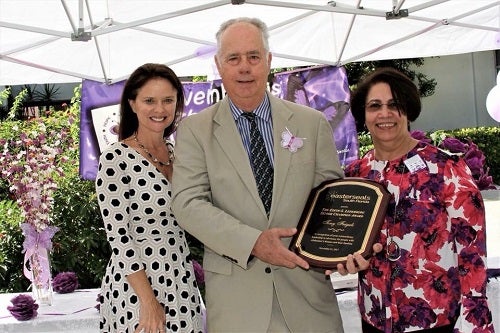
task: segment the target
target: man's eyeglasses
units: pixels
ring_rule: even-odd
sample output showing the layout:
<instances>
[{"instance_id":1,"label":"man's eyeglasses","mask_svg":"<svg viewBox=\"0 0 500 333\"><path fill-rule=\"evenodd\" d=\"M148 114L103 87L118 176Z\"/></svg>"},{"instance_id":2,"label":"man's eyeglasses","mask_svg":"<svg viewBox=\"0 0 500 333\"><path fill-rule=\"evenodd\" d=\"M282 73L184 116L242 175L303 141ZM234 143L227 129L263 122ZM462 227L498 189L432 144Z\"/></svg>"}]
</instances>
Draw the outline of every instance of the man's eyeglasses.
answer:
<instances>
[{"instance_id":1,"label":"man's eyeglasses","mask_svg":"<svg viewBox=\"0 0 500 333\"><path fill-rule=\"evenodd\" d=\"M402 108L401 104L395 101L390 101L386 103L382 103L378 101L371 101L364 105L367 112L376 112L381 110L384 105L391 111L400 111L403 109Z\"/></svg>"},{"instance_id":2,"label":"man's eyeglasses","mask_svg":"<svg viewBox=\"0 0 500 333\"><path fill-rule=\"evenodd\" d=\"M255 65L259 64L262 58L262 55L258 52L249 52L243 55L241 54L232 54L226 57L225 60L226 63L232 66L236 66L240 64L244 56L250 65Z\"/></svg>"}]
</instances>

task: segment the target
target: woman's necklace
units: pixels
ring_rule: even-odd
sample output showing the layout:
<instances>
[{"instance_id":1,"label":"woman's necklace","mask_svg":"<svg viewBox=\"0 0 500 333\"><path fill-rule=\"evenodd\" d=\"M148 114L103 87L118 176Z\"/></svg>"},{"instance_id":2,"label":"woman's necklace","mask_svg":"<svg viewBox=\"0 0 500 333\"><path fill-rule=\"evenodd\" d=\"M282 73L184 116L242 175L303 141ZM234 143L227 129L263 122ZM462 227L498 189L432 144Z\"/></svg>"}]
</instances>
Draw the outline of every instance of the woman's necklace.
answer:
<instances>
[{"instance_id":1,"label":"woman's necklace","mask_svg":"<svg viewBox=\"0 0 500 333\"><path fill-rule=\"evenodd\" d=\"M386 247L386 256L388 260L392 261L396 261L400 259L401 255L401 251L400 247L396 241L394 240L394 236L390 234L389 226L389 222L386 227L386 233L388 241ZM397 221L398 217L398 208L401 197L401 186L405 171L406 167L404 163L403 159L401 159L399 164L396 168L396 172L401 174L398 186L398 196L397 201L395 197L395 203L393 219L393 225L395 225Z\"/></svg>"},{"instance_id":2,"label":"woman's necklace","mask_svg":"<svg viewBox=\"0 0 500 333\"><path fill-rule=\"evenodd\" d=\"M155 163L163 167L171 165L175 157L173 147L168 141L169 140L165 139L165 143L167 147L168 151L169 158L167 162L163 162L150 153L150 151L139 141L137 137L137 133L134 133L133 139L142 150L152 159L153 163Z\"/></svg>"}]
</instances>

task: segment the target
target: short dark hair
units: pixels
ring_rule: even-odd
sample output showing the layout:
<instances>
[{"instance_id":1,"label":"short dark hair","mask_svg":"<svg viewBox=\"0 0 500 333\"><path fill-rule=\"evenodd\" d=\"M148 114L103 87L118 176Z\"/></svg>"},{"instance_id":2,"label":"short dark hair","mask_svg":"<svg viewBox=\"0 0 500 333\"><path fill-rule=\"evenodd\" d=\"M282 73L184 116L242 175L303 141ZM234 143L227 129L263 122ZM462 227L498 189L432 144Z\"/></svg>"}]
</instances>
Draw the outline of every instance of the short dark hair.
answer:
<instances>
[{"instance_id":1,"label":"short dark hair","mask_svg":"<svg viewBox=\"0 0 500 333\"><path fill-rule=\"evenodd\" d=\"M122 94L120 105L120 118L118 134L119 140L127 138L137 131L138 125L138 120L137 116L133 111L128 100L135 100L139 89L143 87L149 80L156 78L162 78L168 80L177 91L177 100L175 113L173 123L164 130L164 137L167 137L174 133L182 116L184 108L184 93L182 83L174 71L167 66L162 64L146 63L135 70L126 81Z\"/></svg>"},{"instance_id":2,"label":"short dark hair","mask_svg":"<svg viewBox=\"0 0 500 333\"><path fill-rule=\"evenodd\" d=\"M372 86L378 83L384 83L389 84L393 98L401 105L401 113L407 116L409 122L415 121L421 113L421 103L419 91L417 87L410 78L401 72L391 67L384 67L377 69L368 75L358 84L356 89L351 93L351 111L356 121L358 129L363 127L365 122L365 110L366 98Z\"/></svg>"}]
</instances>

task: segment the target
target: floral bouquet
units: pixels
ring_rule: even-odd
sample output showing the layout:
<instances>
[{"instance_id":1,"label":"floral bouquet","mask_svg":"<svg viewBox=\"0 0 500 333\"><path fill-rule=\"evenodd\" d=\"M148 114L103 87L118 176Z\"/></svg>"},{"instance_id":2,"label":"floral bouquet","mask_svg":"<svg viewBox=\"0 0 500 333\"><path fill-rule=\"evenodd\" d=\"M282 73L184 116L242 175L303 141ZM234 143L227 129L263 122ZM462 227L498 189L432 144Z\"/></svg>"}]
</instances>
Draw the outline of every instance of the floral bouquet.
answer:
<instances>
[{"instance_id":1,"label":"floral bouquet","mask_svg":"<svg viewBox=\"0 0 500 333\"><path fill-rule=\"evenodd\" d=\"M50 270L49 253L52 248L52 238L59 228L51 225L50 215L53 207L53 194L57 188L56 177L63 177L63 171L59 164L64 157L60 148L56 148L58 140L62 140L65 133L46 133L43 122L33 123L31 129L26 134L23 130L17 132L18 128L12 128L19 134L17 138L9 139L0 139L0 164L2 178L8 183L10 191L21 209L24 222L21 226L25 239L23 244L24 260L24 274L32 283L33 291L35 287L42 288L48 288L50 283ZM50 145L47 138L53 141Z\"/></svg>"}]
</instances>

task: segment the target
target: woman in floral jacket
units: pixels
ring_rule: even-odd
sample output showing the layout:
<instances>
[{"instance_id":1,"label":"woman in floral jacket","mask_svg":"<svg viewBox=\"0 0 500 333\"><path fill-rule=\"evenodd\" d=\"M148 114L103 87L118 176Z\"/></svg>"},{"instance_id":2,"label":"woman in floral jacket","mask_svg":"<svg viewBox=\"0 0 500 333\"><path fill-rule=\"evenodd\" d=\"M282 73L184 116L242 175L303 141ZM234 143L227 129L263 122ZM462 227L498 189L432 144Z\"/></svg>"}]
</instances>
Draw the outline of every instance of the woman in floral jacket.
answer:
<instances>
[{"instance_id":1,"label":"woman in floral jacket","mask_svg":"<svg viewBox=\"0 0 500 333\"><path fill-rule=\"evenodd\" d=\"M346 176L367 178L383 184L392 196L377 242L384 244L385 249L370 259L370 269L359 273L359 291L358 298L364 332L494 332L491 315L486 298L487 273L486 258L485 212L482 197L464 160L425 142L411 138L408 125L420 115L421 105L418 89L409 78L394 69L383 68L374 72L359 84L351 99L352 113L357 122L365 125L373 140L374 149L366 153L361 159L350 164L345 170Z\"/></svg>"}]
</instances>

